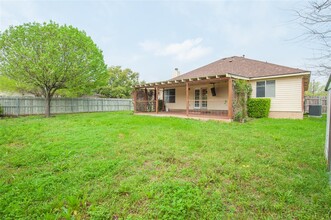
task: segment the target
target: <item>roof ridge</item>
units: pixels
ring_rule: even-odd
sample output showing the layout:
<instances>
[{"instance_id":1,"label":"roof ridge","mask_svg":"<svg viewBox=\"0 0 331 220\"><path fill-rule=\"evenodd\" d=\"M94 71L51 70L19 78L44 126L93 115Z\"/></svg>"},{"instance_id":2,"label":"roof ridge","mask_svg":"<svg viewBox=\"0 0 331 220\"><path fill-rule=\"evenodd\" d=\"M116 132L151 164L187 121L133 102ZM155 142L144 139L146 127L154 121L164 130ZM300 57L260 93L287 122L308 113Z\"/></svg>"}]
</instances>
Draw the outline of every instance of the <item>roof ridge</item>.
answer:
<instances>
[{"instance_id":1,"label":"roof ridge","mask_svg":"<svg viewBox=\"0 0 331 220\"><path fill-rule=\"evenodd\" d=\"M170 79L172 80L177 78L177 77L181 77L186 75L187 74L191 73L191 72L205 67L213 64L217 62L221 62L220 61L228 59L237 57L240 58L240 56L233 56L229 57L226 57L218 59L212 62L202 66L189 71L176 77L174 77Z\"/></svg>"},{"instance_id":2,"label":"roof ridge","mask_svg":"<svg viewBox=\"0 0 331 220\"><path fill-rule=\"evenodd\" d=\"M307 72L309 71L305 70L302 70L304 69L290 67L278 64L267 62L269 61L262 61L254 59L243 57L241 58L245 59L261 63L266 64L277 66L282 67L294 69L301 70L304 72L308 71Z\"/></svg>"}]
</instances>

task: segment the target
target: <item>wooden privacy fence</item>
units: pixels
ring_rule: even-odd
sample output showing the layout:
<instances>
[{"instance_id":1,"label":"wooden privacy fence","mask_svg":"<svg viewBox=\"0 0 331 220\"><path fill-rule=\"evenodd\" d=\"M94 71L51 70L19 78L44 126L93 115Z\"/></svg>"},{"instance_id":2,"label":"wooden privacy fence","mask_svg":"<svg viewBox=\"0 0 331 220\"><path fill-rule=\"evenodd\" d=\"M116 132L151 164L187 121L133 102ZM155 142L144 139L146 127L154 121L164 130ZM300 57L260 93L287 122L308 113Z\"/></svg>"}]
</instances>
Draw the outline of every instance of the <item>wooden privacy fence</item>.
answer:
<instances>
[{"instance_id":1,"label":"wooden privacy fence","mask_svg":"<svg viewBox=\"0 0 331 220\"><path fill-rule=\"evenodd\" d=\"M132 99L124 99L102 98L53 98L51 101L51 114L62 113L96 112L121 111L129 110L133 110ZM15 116L26 115L45 114L45 99L37 97L0 97L0 104L4 110L4 114L9 116L13 115Z\"/></svg>"},{"instance_id":2,"label":"wooden privacy fence","mask_svg":"<svg viewBox=\"0 0 331 220\"><path fill-rule=\"evenodd\" d=\"M322 113L325 114L327 113L327 97L321 96L323 97L315 97L305 96L304 107L304 112L307 113L309 112L309 105L322 105Z\"/></svg>"}]
</instances>

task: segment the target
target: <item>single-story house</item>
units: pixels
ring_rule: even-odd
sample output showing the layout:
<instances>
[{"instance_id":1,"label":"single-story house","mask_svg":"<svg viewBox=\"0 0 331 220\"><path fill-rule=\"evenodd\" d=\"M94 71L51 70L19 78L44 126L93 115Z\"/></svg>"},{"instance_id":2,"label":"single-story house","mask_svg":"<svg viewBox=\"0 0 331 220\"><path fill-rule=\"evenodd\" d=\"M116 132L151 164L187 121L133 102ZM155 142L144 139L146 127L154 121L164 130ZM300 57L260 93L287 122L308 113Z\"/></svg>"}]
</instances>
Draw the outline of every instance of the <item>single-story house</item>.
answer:
<instances>
[{"instance_id":1,"label":"single-story house","mask_svg":"<svg viewBox=\"0 0 331 220\"><path fill-rule=\"evenodd\" d=\"M134 111L137 113L143 113L179 116L186 117L197 117L201 118L205 117L222 119L227 120L232 120L233 116L233 101L234 97L233 80L238 79L248 80L252 87L252 98L267 97L271 99L271 107L269 117L274 118L287 118L302 119L304 111L304 93L308 88L310 76L310 71L278 65L266 62L245 58L245 56L234 56L221 59L181 75L180 74L168 80L141 85L137 85L133 93L134 103ZM160 99L164 101L155 101Z\"/></svg>"},{"instance_id":2,"label":"single-story house","mask_svg":"<svg viewBox=\"0 0 331 220\"><path fill-rule=\"evenodd\" d=\"M327 115L326 132L325 151L325 156L327 160L328 164L328 170L331 171L331 75L330 75L327 83L325 89L325 91L328 91L327 111Z\"/></svg>"}]
</instances>

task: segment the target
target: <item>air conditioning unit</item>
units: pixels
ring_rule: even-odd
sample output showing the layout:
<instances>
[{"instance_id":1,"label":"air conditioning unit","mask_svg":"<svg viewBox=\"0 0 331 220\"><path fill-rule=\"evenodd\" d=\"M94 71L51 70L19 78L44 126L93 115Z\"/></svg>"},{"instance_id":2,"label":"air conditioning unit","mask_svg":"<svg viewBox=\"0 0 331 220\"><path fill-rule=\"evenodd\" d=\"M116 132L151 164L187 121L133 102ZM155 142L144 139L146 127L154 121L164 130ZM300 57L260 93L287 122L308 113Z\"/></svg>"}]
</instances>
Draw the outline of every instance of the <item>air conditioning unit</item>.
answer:
<instances>
[{"instance_id":1,"label":"air conditioning unit","mask_svg":"<svg viewBox=\"0 0 331 220\"><path fill-rule=\"evenodd\" d=\"M317 117L321 117L322 115L322 106L320 105L309 105L309 116Z\"/></svg>"}]
</instances>

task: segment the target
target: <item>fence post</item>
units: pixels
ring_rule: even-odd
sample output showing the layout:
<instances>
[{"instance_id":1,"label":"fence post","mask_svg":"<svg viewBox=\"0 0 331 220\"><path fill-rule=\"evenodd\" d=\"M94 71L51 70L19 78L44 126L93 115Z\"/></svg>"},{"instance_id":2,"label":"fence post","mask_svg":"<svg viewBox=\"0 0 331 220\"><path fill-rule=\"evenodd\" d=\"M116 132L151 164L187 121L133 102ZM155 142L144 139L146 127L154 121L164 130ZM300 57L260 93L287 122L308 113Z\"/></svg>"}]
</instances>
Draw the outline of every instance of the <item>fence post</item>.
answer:
<instances>
[{"instance_id":1,"label":"fence post","mask_svg":"<svg viewBox=\"0 0 331 220\"><path fill-rule=\"evenodd\" d=\"M90 108L89 103L89 99L87 99L87 102L88 112L90 112L90 109L89 106Z\"/></svg>"}]
</instances>

